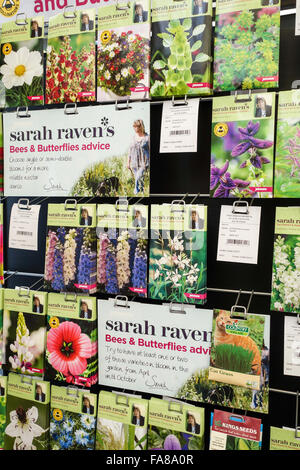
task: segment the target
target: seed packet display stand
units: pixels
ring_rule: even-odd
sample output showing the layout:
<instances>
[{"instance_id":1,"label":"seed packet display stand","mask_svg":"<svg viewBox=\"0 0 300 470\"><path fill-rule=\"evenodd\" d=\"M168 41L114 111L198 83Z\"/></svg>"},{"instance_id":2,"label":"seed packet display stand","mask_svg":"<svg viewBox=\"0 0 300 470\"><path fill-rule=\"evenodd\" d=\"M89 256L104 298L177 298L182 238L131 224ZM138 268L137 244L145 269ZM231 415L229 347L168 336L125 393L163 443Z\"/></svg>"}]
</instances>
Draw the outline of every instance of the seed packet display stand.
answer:
<instances>
[{"instance_id":1,"label":"seed packet display stand","mask_svg":"<svg viewBox=\"0 0 300 470\"><path fill-rule=\"evenodd\" d=\"M294 406L295 396L300 388L299 378L283 376L282 369L284 313L278 312L270 312L270 299L275 207L279 205L283 207L300 205L296 199L272 199L263 201L254 200L253 205L262 207L262 213L258 266L228 264L216 261L216 255L220 205L224 204L233 205L231 200L209 200L210 125L211 121L211 98L203 97L200 103L198 134L198 154L171 155L173 154L160 155L158 151L162 101L151 101L151 177L150 198L139 201L144 204L170 202L174 199L183 198L190 203L204 204L208 206L208 301L204 307L196 307L200 316L202 308L213 308L218 305L230 310L236 299L236 295L240 292L242 305L246 305L253 292L251 311L271 314L271 341L270 404L269 413L263 416L255 412L246 412L252 416L261 417L264 425L262 451L268 453L269 437L269 426L287 426L295 428L295 419ZM42 204L39 222L39 251L28 253L8 247L9 222L12 204L18 202L18 197L3 198L4 210L4 251L5 287L13 288L22 285L30 287L43 277L45 246L47 208L49 203L64 203L66 198L29 198L31 204ZM291 82L300 78L300 62L290 58L290 64L286 64L289 56L283 52L288 50L296 58L300 39L294 37L294 43L290 44L288 36L294 35L294 15L282 15L281 20L283 25L281 58L280 71L280 90L287 90L291 88ZM206 428L205 434L206 448L208 450L209 432L209 415L214 408L214 404L198 403L205 408ZM102 203L102 199L98 197L76 198L84 203ZM131 105L118 102L117 107L123 107L122 117L126 120L126 107ZM103 389L111 391L110 387L94 385L92 391L96 393ZM144 302L151 303L150 299L136 299L142 306ZM19 109L25 119L30 110ZM129 203L137 203L140 198L132 198ZM107 198L107 202L114 203L116 198ZM243 410L233 410L237 413L243 414ZM148 399L151 395L142 394ZM41 287L38 283L33 289ZM230 411L228 407L223 408Z\"/></svg>"}]
</instances>

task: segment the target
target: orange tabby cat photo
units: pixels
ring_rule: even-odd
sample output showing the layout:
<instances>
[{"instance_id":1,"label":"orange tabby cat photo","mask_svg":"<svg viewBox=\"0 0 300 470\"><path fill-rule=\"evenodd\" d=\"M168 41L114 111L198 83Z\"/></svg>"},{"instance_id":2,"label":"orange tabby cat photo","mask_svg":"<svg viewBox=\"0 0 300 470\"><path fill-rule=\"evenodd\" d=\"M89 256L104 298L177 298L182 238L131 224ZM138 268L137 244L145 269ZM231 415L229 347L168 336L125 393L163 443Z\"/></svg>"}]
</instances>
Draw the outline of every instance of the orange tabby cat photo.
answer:
<instances>
[{"instance_id":1,"label":"orange tabby cat photo","mask_svg":"<svg viewBox=\"0 0 300 470\"><path fill-rule=\"evenodd\" d=\"M235 320L230 317L230 312L224 310L220 310L216 318L215 326L214 339L214 346L217 346L221 344L228 344L236 346L241 347L248 350L253 352L254 356L252 361L252 365L251 370L254 375L261 375L261 352L258 347L255 341L249 336L244 336L233 334L228 333L226 330L226 325L230 325L234 324Z\"/></svg>"}]
</instances>

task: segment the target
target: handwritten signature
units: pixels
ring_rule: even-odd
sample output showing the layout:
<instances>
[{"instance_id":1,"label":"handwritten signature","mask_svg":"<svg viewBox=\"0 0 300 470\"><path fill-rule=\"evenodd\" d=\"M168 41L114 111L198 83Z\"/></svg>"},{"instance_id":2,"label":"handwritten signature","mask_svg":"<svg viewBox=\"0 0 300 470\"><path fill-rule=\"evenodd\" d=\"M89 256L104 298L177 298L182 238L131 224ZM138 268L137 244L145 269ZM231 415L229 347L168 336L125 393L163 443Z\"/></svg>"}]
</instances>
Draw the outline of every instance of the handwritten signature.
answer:
<instances>
[{"instance_id":1,"label":"handwritten signature","mask_svg":"<svg viewBox=\"0 0 300 470\"><path fill-rule=\"evenodd\" d=\"M49 184L45 184L44 186L44 190L47 191L52 191L57 190L64 191L66 190L62 187L61 183L55 183L53 179L54 178L50 178L49 180Z\"/></svg>"},{"instance_id":2,"label":"handwritten signature","mask_svg":"<svg viewBox=\"0 0 300 470\"><path fill-rule=\"evenodd\" d=\"M155 388L165 390L169 390L165 382L159 382L156 380L157 376L156 375L152 375L150 379L148 379L145 381L145 385L150 388Z\"/></svg>"}]
</instances>

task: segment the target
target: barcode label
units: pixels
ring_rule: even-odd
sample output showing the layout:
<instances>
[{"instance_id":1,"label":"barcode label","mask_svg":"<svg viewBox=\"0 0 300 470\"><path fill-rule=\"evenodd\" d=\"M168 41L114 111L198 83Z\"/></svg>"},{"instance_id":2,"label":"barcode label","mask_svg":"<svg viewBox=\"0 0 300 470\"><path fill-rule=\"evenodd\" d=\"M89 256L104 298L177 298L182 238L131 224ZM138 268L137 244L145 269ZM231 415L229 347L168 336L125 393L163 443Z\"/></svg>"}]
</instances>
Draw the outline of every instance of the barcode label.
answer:
<instances>
[{"instance_id":1,"label":"barcode label","mask_svg":"<svg viewBox=\"0 0 300 470\"><path fill-rule=\"evenodd\" d=\"M231 239L227 239L227 244L241 245L250 246L250 240L245 240Z\"/></svg>"},{"instance_id":2,"label":"barcode label","mask_svg":"<svg viewBox=\"0 0 300 470\"><path fill-rule=\"evenodd\" d=\"M23 231L17 231L17 235L24 236L33 236L33 232Z\"/></svg>"},{"instance_id":3,"label":"barcode label","mask_svg":"<svg viewBox=\"0 0 300 470\"><path fill-rule=\"evenodd\" d=\"M187 130L171 130L169 135L171 136L172 135L189 135L191 134L191 130L189 129Z\"/></svg>"}]
</instances>

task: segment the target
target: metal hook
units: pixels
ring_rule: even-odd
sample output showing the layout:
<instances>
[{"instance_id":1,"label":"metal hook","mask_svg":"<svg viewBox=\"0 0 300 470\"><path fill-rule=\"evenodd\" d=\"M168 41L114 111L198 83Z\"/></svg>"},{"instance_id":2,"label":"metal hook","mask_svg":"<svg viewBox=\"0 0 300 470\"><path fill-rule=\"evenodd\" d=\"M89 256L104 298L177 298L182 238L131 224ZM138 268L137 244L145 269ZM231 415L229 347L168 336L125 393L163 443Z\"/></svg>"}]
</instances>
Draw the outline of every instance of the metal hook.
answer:
<instances>
[{"instance_id":1,"label":"metal hook","mask_svg":"<svg viewBox=\"0 0 300 470\"><path fill-rule=\"evenodd\" d=\"M70 19L72 18L76 18L77 14L76 10L75 5L67 5L64 9L63 15L65 19L66 18ZM66 10L68 9L73 9L73 15L71 14L66 14Z\"/></svg>"},{"instance_id":2,"label":"metal hook","mask_svg":"<svg viewBox=\"0 0 300 470\"><path fill-rule=\"evenodd\" d=\"M115 298L114 303L114 307L121 307L130 308L130 306L128 304L128 298L127 296L117 295ZM119 301L121 302L119 305L118 302ZM123 301L125 303L122 303Z\"/></svg>"},{"instance_id":3,"label":"metal hook","mask_svg":"<svg viewBox=\"0 0 300 470\"><path fill-rule=\"evenodd\" d=\"M5 278L4 277L4 282L8 280L10 278L18 274L18 271L16 271L14 272Z\"/></svg>"},{"instance_id":4,"label":"metal hook","mask_svg":"<svg viewBox=\"0 0 300 470\"><path fill-rule=\"evenodd\" d=\"M15 24L18 26L22 26L28 24L26 13L25 12L23 13L19 13L16 15ZM23 21L21 22L19 22L19 19L17 19L21 17L23 17Z\"/></svg>"},{"instance_id":5,"label":"metal hook","mask_svg":"<svg viewBox=\"0 0 300 470\"><path fill-rule=\"evenodd\" d=\"M18 209L23 210L31 210L31 208L29 204L29 199L24 198L20 198L22 199L19 199L17 204L18 208ZM24 206L22 203L22 201L25 201L26 203Z\"/></svg>"},{"instance_id":6,"label":"metal hook","mask_svg":"<svg viewBox=\"0 0 300 470\"><path fill-rule=\"evenodd\" d=\"M129 105L129 99L127 99L126 104L122 103L121 102L118 106L118 102L116 99L115 104L115 109L118 111L129 109L133 108Z\"/></svg>"},{"instance_id":7,"label":"metal hook","mask_svg":"<svg viewBox=\"0 0 300 470\"><path fill-rule=\"evenodd\" d=\"M64 114L69 115L74 115L78 114L77 103L66 103L64 107ZM71 111L70 109L71 107Z\"/></svg>"},{"instance_id":8,"label":"metal hook","mask_svg":"<svg viewBox=\"0 0 300 470\"><path fill-rule=\"evenodd\" d=\"M28 111L28 106L22 106L17 108L17 118L30 118L31 116ZM22 114L22 110L24 109L24 114Z\"/></svg>"},{"instance_id":9,"label":"metal hook","mask_svg":"<svg viewBox=\"0 0 300 470\"><path fill-rule=\"evenodd\" d=\"M247 307L246 309L246 313L250 312L249 311L250 304L252 300L252 298L254 294L254 290L251 291L253 292L251 292Z\"/></svg>"},{"instance_id":10,"label":"metal hook","mask_svg":"<svg viewBox=\"0 0 300 470\"><path fill-rule=\"evenodd\" d=\"M188 105L187 95L184 96L184 100L176 100L175 102L175 98L173 94L172 99L172 106L183 106Z\"/></svg>"},{"instance_id":11,"label":"metal hook","mask_svg":"<svg viewBox=\"0 0 300 470\"><path fill-rule=\"evenodd\" d=\"M175 412L181 414L183 413L183 404L175 401L170 400L169 402L168 400L168 411L171 412ZM174 405L175 406L172 410L172 405ZM178 408L176 409L176 404L179 409Z\"/></svg>"},{"instance_id":12,"label":"metal hook","mask_svg":"<svg viewBox=\"0 0 300 470\"><path fill-rule=\"evenodd\" d=\"M186 312L183 307L184 304L182 303L178 305L180 305L180 309L176 309L176 307L173 307L174 303L172 302L170 302L169 309L170 313L182 314L186 314Z\"/></svg>"},{"instance_id":13,"label":"metal hook","mask_svg":"<svg viewBox=\"0 0 300 470\"><path fill-rule=\"evenodd\" d=\"M241 201L237 200L239 201L234 201L232 209L232 213L235 214L249 214L249 205L247 201L243 201L242 199ZM236 207L243 207L241 206L245 206L245 210L238 211L237 212Z\"/></svg>"},{"instance_id":14,"label":"metal hook","mask_svg":"<svg viewBox=\"0 0 300 470\"><path fill-rule=\"evenodd\" d=\"M190 204L192 205L197 198L199 197L201 193L199 192L192 200Z\"/></svg>"},{"instance_id":15,"label":"metal hook","mask_svg":"<svg viewBox=\"0 0 300 470\"><path fill-rule=\"evenodd\" d=\"M252 101L251 90L250 88L248 91L248 97L246 98L242 98L238 99L238 95L242 96L246 94L246 92L242 91L238 92L238 90L235 91L234 95L235 97L234 102L238 102L242 103L244 102L248 102Z\"/></svg>"},{"instance_id":16,"label":"metal hook","mask_svg":"<svg viewBox=\"0 0 300 470\"><path fill-rule=\"evenodd\" d=\"M77 200L75 199L66 199L64 205L64 209L67 210L76 210L77 208ZM72 207L68 208L67 205L69 204L74 204L74 207Z\"/></svg>"},{"instance_id":17,"label":"metal hook","mask_svg":"<svg viewBox=\"0 0 300 470\"><path fill-rule=\"evenodd\" d=\"M40 281L44 279L44 275L43 277L39 278L39 280L37 281L29 287L30 290L37 284L40 282L42 282Z\"/></svg>"}]
</instances>

